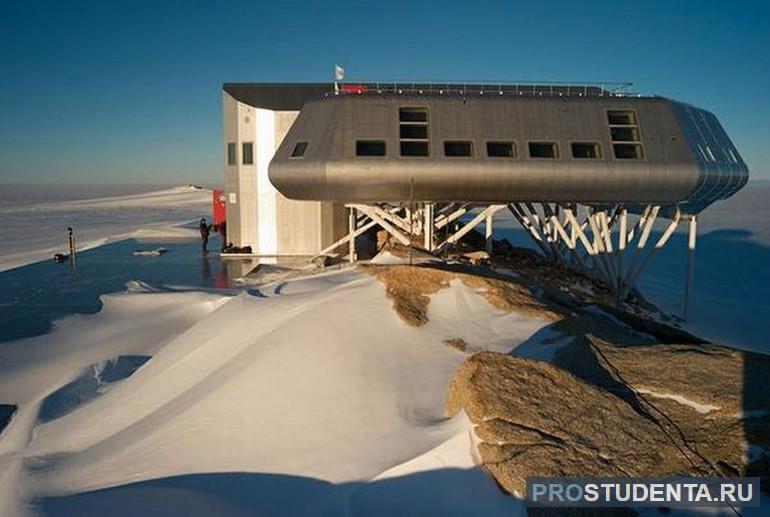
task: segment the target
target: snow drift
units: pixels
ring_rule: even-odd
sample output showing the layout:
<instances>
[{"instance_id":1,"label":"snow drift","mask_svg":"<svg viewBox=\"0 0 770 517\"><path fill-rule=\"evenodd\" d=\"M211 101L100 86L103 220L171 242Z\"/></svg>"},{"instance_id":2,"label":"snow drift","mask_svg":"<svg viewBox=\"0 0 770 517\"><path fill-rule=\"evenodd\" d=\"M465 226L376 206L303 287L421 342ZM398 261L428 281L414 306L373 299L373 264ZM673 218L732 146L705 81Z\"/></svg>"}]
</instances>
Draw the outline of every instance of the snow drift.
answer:
<instances>
[{"instance_id":1,"label":"snow drift","mask_svg":"<svg viewBox=\"0 0 770 517\"><path fill-rule=\"evenodd\" d=\"M356 271L342 271L251 290L229 300L202 293L130 293L107 298L104 311L98 315L65 319L54 333L31 340L31 358L24 352L0 371L2 393L21 406L0 444L13 436L13 467L0 463L3 492L21 494L14 505L47 513L78 512L105 501L158 500L156 507L128 506L134 511L211 513L211 509L271 512L278 504L287 513L390 513L402 505L457 513L511 511L519 505L496 488L492 480L475 466L469 421L462 414L448 420L444 414L447 387L455 370L468 355L443 344L446 339L462 338L472 345L507 353L550 322L546 319L495 309L475 290L457 281L431 296L428 323L418 328L408 326L395 314L378 278ZM125 379L112 383L99 395L44 422L36 417L41 401L82 374L83 367L120 354L145 354L153 357ZM208 314L201 318L148 306L151 299L175 296L174 304ZM246 501L242 489L256 481L284 486L272 495ZM162 324L166 320L188 325L185 331ZM124 303L119 320L110 317L117 303ZM188 494L208 503L190 508ZM83 336L80 344L66 337Z\"/></svg>"}]
</instances>

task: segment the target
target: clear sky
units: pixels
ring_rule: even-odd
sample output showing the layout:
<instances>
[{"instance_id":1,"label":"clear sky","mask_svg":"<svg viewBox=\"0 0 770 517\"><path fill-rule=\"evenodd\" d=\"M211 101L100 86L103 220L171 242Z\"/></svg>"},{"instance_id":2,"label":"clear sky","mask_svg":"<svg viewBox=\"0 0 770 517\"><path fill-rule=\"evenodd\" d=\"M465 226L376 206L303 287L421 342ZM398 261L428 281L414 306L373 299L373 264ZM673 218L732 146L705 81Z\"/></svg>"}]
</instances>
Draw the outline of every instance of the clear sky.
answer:
<instances>
[{"instance_id":1,"label":"clear sky","mask_svg":"<svg viewBox=\"0 0 770 517\"><path fill-rule=\"evenodd\" d=\"M221 183L221 83L232 81L330 81L334 62L345 64L348 80L478 80L633 81L638 92L678 98L715 112L752 170L752 177L770 178L770 2L679 1L468 1L250 1L72 1L0 0L0 183L162 183Z\"/></svg>"}]
</instances>

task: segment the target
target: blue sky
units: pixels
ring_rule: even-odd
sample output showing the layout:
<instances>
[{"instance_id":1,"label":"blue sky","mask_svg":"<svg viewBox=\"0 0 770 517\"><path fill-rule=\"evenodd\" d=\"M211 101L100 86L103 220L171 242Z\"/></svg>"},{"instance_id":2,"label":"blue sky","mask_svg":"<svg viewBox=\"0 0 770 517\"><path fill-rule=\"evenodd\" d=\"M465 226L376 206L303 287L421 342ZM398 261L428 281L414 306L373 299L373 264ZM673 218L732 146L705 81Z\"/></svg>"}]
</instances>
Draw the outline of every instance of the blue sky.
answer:
<instances>
[{"instance_id":1,"label":"blue sky","mask_svg":"<svg viewBox=\"0 0 770 517\"><path fill-rule=\"evenodd\" d=\"M0 1L0 183L187 183L222 183L220 85L228 81L328 81L335 61L345 64L348 80L482 80L633 81L638 92L669 96L715 111L756 177L770 178L770 2L665 1L619 2L409 1L246 2L226 1Z\"/></svg>"}]
</instances>

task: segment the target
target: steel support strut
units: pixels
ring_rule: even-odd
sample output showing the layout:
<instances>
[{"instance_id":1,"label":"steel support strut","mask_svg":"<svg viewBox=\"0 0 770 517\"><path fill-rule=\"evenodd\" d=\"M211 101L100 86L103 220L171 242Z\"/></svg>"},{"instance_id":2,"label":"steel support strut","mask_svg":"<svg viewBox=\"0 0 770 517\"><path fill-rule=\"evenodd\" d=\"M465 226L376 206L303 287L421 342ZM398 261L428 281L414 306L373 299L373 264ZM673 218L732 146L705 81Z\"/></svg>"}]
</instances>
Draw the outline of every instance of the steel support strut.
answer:
<instances>
[{"instance_id":1,"label":"steel support strut","mask_svg":"<svg viewBox=\"0 0 770 517\"><path fill-rule=\"evenodd\" d=\"M688 317L693 281L694 271L693 271L696 247L697 235L697 216L692 214L689 218L688 245L687 260L687 268L685 280L685 291L683 300L682 317L685 321Z\"/></svg>"},{"instance_id":2,"label":"steel support strut","mask_svg":"<svg viewBox=\"0 0 770 517\"><path fill-rule=\"evenodd\" d=\"M690 220L690 239L684 310L686 314L692 280L692 265L695 246L696 223L695 216L684 216L676 206L663 207L659 205L635 206L633 210L621 204L610 206L592 206L552 203L514 203L508 204L508 209L547 259L583 273L604 285L614 297L616 304L621 304L635 288L636 282L656 252L668 242L681 221L685 219ZM659 236L652 238L653 230L662 213L666 214L668 222ZM630 258L626 254L632 250Z\"/></svg>"},{"instance_id":3,"label":"steel support strut","mask_svg":"<svg viewBox=\"0 0 770 517\"><path fill-rule=\"evenodd\" d=\"M548 260L581 272L606 287L618 305L622 304L634 290L639 278L658 250L665 246L682 221L689 222L687 266L682 313L684 318L688 316L693 279L693 268L697 234L697 216L682 213L677 206L645 205L587 205L552 203L511 202L507 204L474 204L465 202L437 203L411 201L407 203L349 204L348 234L323 250L318 256L328 254L347 243L347 258L352 262L356 260L355 238L377 225L403 245L412 246L414 236L420 236L425 250L438 254L455 244L480 224L484 224L485 249L491 254L493 242L493 218L498 211L507 208ZM659 233L652 234L657 222L663 219L668 220ZM472 218L460 221L461 216L475 213Z\"/></svg>"}]
</instances>

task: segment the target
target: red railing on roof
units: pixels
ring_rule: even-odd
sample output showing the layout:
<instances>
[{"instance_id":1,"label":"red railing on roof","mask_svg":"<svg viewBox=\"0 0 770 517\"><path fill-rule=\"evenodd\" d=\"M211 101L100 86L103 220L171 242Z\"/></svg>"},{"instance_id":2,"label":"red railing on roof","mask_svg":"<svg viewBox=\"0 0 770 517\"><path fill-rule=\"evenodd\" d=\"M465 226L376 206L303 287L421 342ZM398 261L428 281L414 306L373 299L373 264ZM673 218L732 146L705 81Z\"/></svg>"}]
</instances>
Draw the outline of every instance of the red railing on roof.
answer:
<instances>
[{"instance_id":1,"label":"red railing on roof","mask_svg":"<svg viewBox=\"0 0 770 517\"><path fill-rule=\"evenodd\" d=\"M342 84L340 88L341 93L350 94L363 94L368 92L369 87L365 84Z\"/></svg>"}]
</instances>

